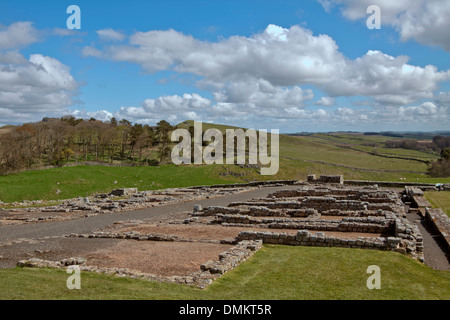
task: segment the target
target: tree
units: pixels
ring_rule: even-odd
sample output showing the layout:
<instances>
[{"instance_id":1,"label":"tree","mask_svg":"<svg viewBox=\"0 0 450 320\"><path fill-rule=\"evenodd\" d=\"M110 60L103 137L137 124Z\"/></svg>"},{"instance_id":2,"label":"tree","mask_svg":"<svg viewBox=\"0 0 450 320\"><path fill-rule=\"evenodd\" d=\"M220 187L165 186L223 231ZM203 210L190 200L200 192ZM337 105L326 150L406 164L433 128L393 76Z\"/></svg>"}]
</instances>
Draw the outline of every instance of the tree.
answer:
<instances>
[{"instance_id":1,"label":"tree","mask_svg":"<svg viewBox=\"0 0 450 320\"><path fill-rule=\"evenodd\" d=\"M446 137L439 135L433 137L433 142L437 147L437 148L441 150L446 148L450 147L450 137Z\"/></svg>"},{"instance_id":2,"label":"tree","mask_svg":"<svg viewBox=\"0 0 450 320\"><path fill-rule=\"evenodd\" d=\"M139 124L135 123L132 128L131 126L130 135L130 155L133 156L135 150L137 149L139 155L138 160L140 161L142 153L142 149L144 146L145 132L143 127L142 124Z\"/></svg>"},{"instance_id":3,"label":"tree","mask_svg":"<svg viewBox=\"0 0 450 320\"><path fill-rule=\"evenodd\" d=\"M169 137L169 133L173 128L169 123L164 120L161 120L161 121L157 123L156 132L159 145L158 151L158 155L160 163L165 159L170 151L169 144L170 140Z\"/></svg>"},{"instance_id":4,"label":"tree","mask_svg":"<svg viewBox=\"0 0 450 320\"><path fill-rule=\"evenodd\" d=\"M119 122L121 124L118 126L119 130L121 139L120 150L120 157L123 161L126 158L125 155L127 147L129 142L129 138L130 132L132 127L130 122L124 119Z\"/></svg>"},{"instance_id":5,"label":"tree","mask_svg":"<svg viewBox=\"0 0 450 320\"><path fill-rule=\"evenodd\" d=\"M7 174L11 172L46 165L62 165L74 158L77 162L80 158L86 160L94 158L98 161L111 161L115 159L124 160L131 158L153 165L160 163L155 159L148 159L144 151L148 149L148 154L152 153L152 147L158 146L158 158L161 160L165 159L170 151L169 146L169 134L173 127L162 119L155 128L147 125L133 124L124 118L119 123L113 117L109 123L93 119L89 121L78 119L71 115L67 115L60 118L46 118L39 122L26 124L15 127L0 136L0 174Z\"/></svg>"},{"instance_id":6,"label":"tree","mask_svg":"<svg viewBox=\"0 0 450 320\"><path fill-rule=\"evenodd\" d=\"M449 161L450 159L450 148L445 148L441 150L441 155L440 153L441 158L447 161Z\"/></svg>"},{"instance_id":7,"label":"tree","mask_svg":"<svg viewBox=\"0 0 450 320\"><path fill-rule=\"evenodd\" d=\"M428 174L434 177L449 177L450 175L450 148L445 148L441 150L441 157L440 159L436 161L431 163L430 167L428 169Z\"/></svg>"},{"instance_id":8,"label":"tree","mask_svg":"<svg viewBox=\"0 0 450 320\"><path fill-rule=\"evenodd\" d=\"M61 158L65 159L66 163L68 162L70 158L74 153L73 149L67 148L65 149L61 152Z\"/></svg>"}]
</instances>

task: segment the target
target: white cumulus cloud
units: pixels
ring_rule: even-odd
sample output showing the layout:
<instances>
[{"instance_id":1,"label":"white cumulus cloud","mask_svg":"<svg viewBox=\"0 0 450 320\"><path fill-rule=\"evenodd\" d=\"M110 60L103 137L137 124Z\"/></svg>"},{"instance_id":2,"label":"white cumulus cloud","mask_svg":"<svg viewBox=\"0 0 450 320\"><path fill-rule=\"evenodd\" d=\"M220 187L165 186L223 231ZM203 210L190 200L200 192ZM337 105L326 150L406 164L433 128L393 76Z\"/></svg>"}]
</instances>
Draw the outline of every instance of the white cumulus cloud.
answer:
<instances>
[{"instance_id":1,"label":"white cumulus cloud","mask_svg":"<svg viewBox=\"0 0 450 320\"><path fill-rule=\"evenodd\" d=\"M381 16L381 24L390 25L397 29L402 40L406 40L413 39L423 44L441 46L447 51L450 51L450 20L450 2L447 0L380 0L376 1L370 0L318 0L327 12L330 12L331 8L335 6L340 7L343 15L349 19L353 20L368 19L366 11L369 6L374 4L380 6Z\"/></svg>"},{"instance_id":2,"label":"white cumulus cloud","mask_svg":"<svg viewBox=\"0 0 450 320\"><path fill-rule=\"evenodd\" d=\"M138 64L144 69L150 72L168 70L196 75L202 78L197 85L213 90L214 94L226 96L225 102L238 102L236 97L241 97L241 103L254 101L261 104L275 102L284 96L286 104L296 103L300 105L305 98L299 93L302 85L312 85L322 90L331 98L342 96L370 96L380 102L399 103L410 103L422 98L431 98L433 90L437 89L440 82L450 80L450 70L441 71L431 64L423 67L409 64L407 56L391 56L375 50L353 60L344 56L333 39L327 35L315 35L309 30L296 25L288 29L270 24L264 31L250 37L234 36L214 42L202 41L174 30L141 32L137 32L131 36L128 45L114 45L94 50L90 47L86 47L87 55L99 56L116 61L126 61Z\"/></svg>"},{"instance_id":3,"label":"white cumulus cloud","mask_svg":"<svg viewBox=\"0 0 450 320\"><path fill-rule=\"evenodd\" d=\"M31 22L17 22L12 24L5 28L0 27L0 50L9 49L18 49L34 43L38 41L38 31L33 27Z\"/></svg>"},{"instance_id":4,"label":"white cumulus cloud","mask_svg":"<svg viewBox=\"0 0 450 320\"><path fill-rule=\"evenodd\" d=\"M47 116L54 115L62 115L67 112L68 107L72 105L78 88L78 84L72 76L69 68L56 59L38 54L31 55L28 61L19 54L15 53L15 58L5 63L5 59L0 59L0 116L2 122L17 123L21 118L23 122L42 118L43 114Z\"/></svg>"},{"instance_id":5,"label":"white cumulus cloud","mask_svg":"<svg viewBox=\"0 0 450 320\"><path fill-rule=\"evenodd\" d=\"M126 36L123 34L110 28L108 29L102 29L97 31L98 36L103 40L110 41L120 41L124 40Z\"/></svg>"}]
</instances>

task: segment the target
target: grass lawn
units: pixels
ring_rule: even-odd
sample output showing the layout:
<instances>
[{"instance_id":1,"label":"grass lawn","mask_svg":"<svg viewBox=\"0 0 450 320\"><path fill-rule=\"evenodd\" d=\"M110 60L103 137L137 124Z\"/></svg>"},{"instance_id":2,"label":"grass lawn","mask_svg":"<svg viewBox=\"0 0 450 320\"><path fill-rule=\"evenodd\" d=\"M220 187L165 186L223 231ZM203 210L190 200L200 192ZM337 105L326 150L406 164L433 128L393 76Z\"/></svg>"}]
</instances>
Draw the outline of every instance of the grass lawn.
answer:
<instances>
[{"instance_id":1,"label":"grass lawn","mask_svg":"<svg viewBox=\"0 0 450 320\"><path fill-rule=\"evenodd\" d=\"M440 191L442 192L436 191L427 191L429 192L425 192L425 196L428 201L432 204L433 208L441 208L450 218L450 192L446 191Z\"/></svg>"},{"instance_id":2,"label":"grass lawn","mask_svg":"<svg viewBox=\"0 0 450 320\"><path fill-rule=\"evenodd\" d=\"M204 290L181 285L151 282L83 272L81 276L81 290L67 290L66 285L67 275L63 270L47 269L0 269L0 299L152 299L177 300L191 299L286 300L317 299L373 300L390 299L437 299L446 300L450 299L450 272L434 270L401 254L391 252L356 249L300 247L266 245L250 259L235 269L226 274ZM381 289L368 290L366 283L369 276L366 272L369 265L378 265L381 271Z\"/></svg>"},{"instance_id":3,"label":"grass lawn","mask_svg":"<svg viewBox=\"0 0 450 320\"><path fill-rule=\"evenodd\" d=\"M342 174L346 180L399 181L400 176L407 182L427 182L434 183L441 182L446 183L450 182L449 178L434 179L419 174L363 171L324 164L307 162L300 160L281 158L279 171L277 175L271 176L263 176L257 173L255 169L243 168L232 165L183 165L179 166L171 165L163 165L159 167L146 166L142 167L122 167L88 166L84 165L24 172L0 177L0 200L6 203L27 200L45 200L49 201L89 196L99 193L109 192L114 189L135 187L139 190L155 190L168 188L218 184L239 183L260 180L306 180L307 174ZM230 172L237 174L226 176L220 175L226 166Z\"/></svg>"},{"instance_id":4,"label":"grass lawn","mask_svg":"<svg viewBox=\"0 0 450 320\"><path fill-rule=\"evenodd\" d=\"M25 200L49 200L66 199L81 196L89 196L97 193L108 192L116 188L136 187L140 190L152 190L179 187L237 182L242 180L232 177L220 177L219 172L223 169L218 166L185 166L165 165L158 167L122 167L90 166L83 165L79 166L65 167L51 169L30 171L0 177L0 199L4 202L11 202Z\"/></svg>"}]
</instances>

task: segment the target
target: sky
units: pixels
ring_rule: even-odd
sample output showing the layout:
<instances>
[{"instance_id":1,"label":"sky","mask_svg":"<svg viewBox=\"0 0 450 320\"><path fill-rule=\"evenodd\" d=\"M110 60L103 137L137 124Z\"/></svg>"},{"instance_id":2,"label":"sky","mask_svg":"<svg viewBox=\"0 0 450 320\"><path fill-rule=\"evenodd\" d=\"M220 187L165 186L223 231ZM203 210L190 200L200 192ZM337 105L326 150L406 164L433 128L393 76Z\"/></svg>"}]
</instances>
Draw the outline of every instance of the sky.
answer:
<instances>
[{"instance_id":1,"label":"sky","mask_svg":"<svg viewBox=\"0 0 450 320\"><path fill-rule=\"evenodd\" d=\"M347 131L429 131L450 130L450 0L322 0L272 1L260 0L158 1L146 0L115 1L53 0L46 1L0 0L0 125L18 124L67 115L108 121L113 117L139 123L153 125L163 119L175 125L188 119L258 129L278 129L281 133ZM70 4L80 7L80 29L69 29L73 11L66 12ZM375 19L374 11L366 11L372 4L379 8L379 21ZM367 27L378 21L380 29Z\"/></svg>"}]
</instances>

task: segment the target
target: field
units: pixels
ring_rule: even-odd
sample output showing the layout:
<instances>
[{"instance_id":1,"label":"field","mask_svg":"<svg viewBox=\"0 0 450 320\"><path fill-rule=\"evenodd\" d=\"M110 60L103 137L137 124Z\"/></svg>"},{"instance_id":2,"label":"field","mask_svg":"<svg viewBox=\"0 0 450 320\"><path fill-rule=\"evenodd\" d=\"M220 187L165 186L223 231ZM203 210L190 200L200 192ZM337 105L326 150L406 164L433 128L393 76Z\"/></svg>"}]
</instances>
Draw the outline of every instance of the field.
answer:
<instances>
[{"instance_id":1,"label":"field","mask_svg":"<svg viewBox=\"0 0 450 320\"><path fill-rule=\"evenodd\" d=\"M254 169L230 165L162 165L158 167L145 166L137 167L88 166L82 165L24 172L0 177L0 201L7 202L42 199L47 200L58 200L104 192L123 187L136 187L140 190L151 190L178 187L245 182L260 180L296 179L303 180L309 174L343 174L345 179L352 180L401 181L411 182L442 183L450 182L450 178L430 178L425 173L428 166L421 160L436 160L438 155L413 150L384 148L382 143L390 137L349 134L317 134L309 136L280 136L280 168L275 176L262 176ZM374 147L369 148L363 145L369 143L379 145L374 153ZM222 130L232 127L216 126ZM204 125L203 129L207 129L209 125Z\"/></svg>"},{"instance_id":2,"label":"field","mask_svg":"<svg viewBox=\"0 0 450 320\"><path fill-rule=\"evenodd\" d=\"M208 166L185 166L165 165L158 167L121 167L91 166L81 165L83 166L65 167L52 169L31 171L5 176L0 176L0 199L4 202L10 202L24 200L33 200L42 199L49 200L64 199L104 192L108 192L113 189L127 187L136 187L140 190L151 190L167 188L209 184L225 183L233 180L220 178L218 174L220 167Z\"/></svg>"},{"instance_id":3,"label":"field","mask_svg":"<svg viewBox=\"0 0 450 320\"><path fill-rule=\"evenodd\" d=\"M48 269L24 269L0 270L0 299L78 299L163 299L167 300L202 299L288 300L311 299L381 300L386 299L450 299L450 273L431 269L398 253L355 249L296 247L267 245L239 268L232 270L203 290L188 286L144 281L87 273L81 273L81 290L67 290L66 285L67 275L64 271ZM369 265L378 265L381 271L381 289L369 290L366 285L367 278L371 275L366 273Z\"/></svg>"},{"instance_id":4,"label":"field","mask_svg":"<svg viewBox=\"0 0 450 320\"><path fill-rule=\"evenodd\" d=\"M427 164L422 160L437 160L437 155L413 150L384 148L382 143L390 137L349 134L316 134L309 136L280 136L280 168L275 176L262 176L254 169L230 165L162 165L158 167L145 166L137 167L103 166L90 166L82 165L24 172L0 177L0 201L9 202L28 200L58 200L104 192L123 187L136 187L140 190L151 190L178 187L245 182L260 180L294 179L305 180L308 174L343 174L345 179L352 180L401 181L411 182L442 183L450 182L450 178L431 178L426 175ZM224 131L228 126L215 126ZM365 147L369 143L380 147ZM204 129L214 125L203 125Z\"/></svg>"},{"instance_id":5,"label":"field","mask_svg":"<svg viewBox=\"0 0 450 320\"><path fill-rule=\"evenodd\" d=\"M430 192L425 192L425 196L428 201L432 204L433 208L441 208L450 218L450 196L448 192L442 192L432 191Z\"/></svg>"}]
</instances>

